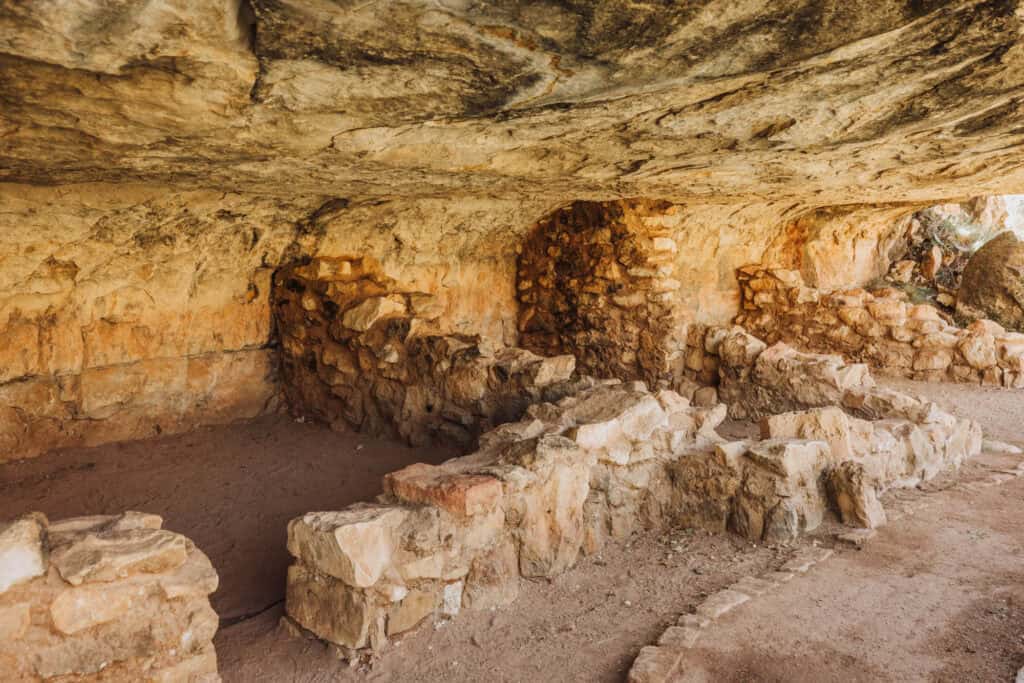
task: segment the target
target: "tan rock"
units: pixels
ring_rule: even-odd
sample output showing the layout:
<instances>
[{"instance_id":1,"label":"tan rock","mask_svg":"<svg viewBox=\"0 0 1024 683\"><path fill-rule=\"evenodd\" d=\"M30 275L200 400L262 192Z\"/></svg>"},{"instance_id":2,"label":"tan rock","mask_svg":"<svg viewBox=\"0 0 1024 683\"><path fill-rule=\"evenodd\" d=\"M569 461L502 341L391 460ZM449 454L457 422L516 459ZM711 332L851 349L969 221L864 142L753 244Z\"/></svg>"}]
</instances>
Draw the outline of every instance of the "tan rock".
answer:
<instances>
[{"instance_id":1,"label":"tan rock","mask_svg":"<svg viewBox=\"0 0 1024 683\"><path fill-rule=\"evenodd\" d=\"M404 300L398 297L371 297L354 307L346 311L342 319L344 326L350 329L362 332L368 330L378 321L389 318L402 316L406 314L406 306Z\"/></svg>"},{"instance_id":2,"label":"tan rock","mask_svg":"<svg viewBox=\"0 0 1024 683\"><path fill-rule=\"evenodd\" d=\"M40 513L32 513L0 526L0 595L16 585L46 573L47 563L44 551L44 536L47 523L46 517Z\"/></svg>"},{"instance_id":3,"label":"tan rock","mask_svg":"<svg viewBox=\"0 0 1024 683\"><path fill-rule=\"evenodd\" d=\"M387 475L384 480L385 490L402 500L413 503L434 505L459 516L470 516L490 512L500 504L503 493L501 482L492 476L451 472L442 467L418 463Z\"/></svg>"},{"instance_id":4,"label":"tan rock","mask_svg":"<svg viewBox=\"0 0 1024 683\"><path fill-rule=\"evenodd\" d=\"M111 530L85 534L79 539L54 549L50 557L52 565L56 568L64 580L76 586L84 583L111 581L138 573L162 573L179 567L186 562L187 554L187 540L182 536L168 531L146 528L136 528L123 530Z\"/></svg>"},{"instance_id":5,"label":"tan rock","mask_svg":"<svg viewBox=\"0 0 1024 683\"><path fill-rule=\"evenodd\" d=\"M847 460L830 469L827 474L827 483L833 503L839 510L842 521L849 526L872 529L882 526L886 523L886 516L873 485L869 482L862 464Z\"/></svg>"},{"instance_id":6,"label":"tan rock","mask_svg":"<svg viewBox=\"0 0 1024 683\"><path fill-rule=\"evenodd\" d=\"M390 636L410 630L440 607L440 591L428 591L413 589L400 602L388 609L387 618L387 634Z\"/></svg>"},{"instance_id":7,"label":"tan rock","mask_svg":"<svg viewBox=\"0 0 1024 683\"><path fill-rule=\"evenodd\" d=\"M964 358L971 367L978 369L984 369L995 365L997 361L995 338L989 334L972 334L963 335L958 347Z\"/></svg>"},{"instance_id":8,"label":"tan rock","mask_svg":"<svg viewBox=\"0 0 1024 683\"><path fill-rule=\"evenodd\" d=\"M943 251L937 246L933 246L925 255L921 262L921 273L923 278L928 281L933 281L937 275L939 270L943 264Z\"/></svg>"},{"instance_id":9,"label":"tan rock","mask_svg":"<svg viewBox=\"0 0 1024 683\"><path fill-rule=\"evenodd\" d=\"M393 563L397 548L397 529L407 517L406 511L401 508L377 505L360 505L338 512L313 512L292 520L288 526L288 550L293 556L322 573L335 577L354 587L368 587L374 585Z\"/></svg>"},{"instance_id":10,"label":"tan rock","mask_svg":"<svg viewBox=\"0 0 1024 683\"><path fill-rule=\"evenodd\" d=\"M288 571L286 605L286 613L307 629L321 638L346 647L357 649L367 646L372 632L383 627L384 614L373 605L362 590L354 588L337 579L311 570L300 564L293 564Z\"/></svg>"},{"instance_id":11,"label":"tan rock","mask_svg":"<svg viewBox=\"0 0 1024 683\"><path fill-rule=\"evenodd\" d=\"M27 603L18 603L12 605L0 606L0 640L11 642L19 639L26 633L31 621L31 605Z\"/></svg>"},{"instance_id":12,"label":"tan rock","mask_svg":"<svg viewBox=\"0 0 1024 683\"><path fill-rule=\"evenodd\" d=\"M135 604L143 601L146 595L146 588L140 584L91 584L69 589L59 594L50 606L50 615L55 627L63 633L69 635L121 617L133 609Z\"/></svg>"}]
</instances>

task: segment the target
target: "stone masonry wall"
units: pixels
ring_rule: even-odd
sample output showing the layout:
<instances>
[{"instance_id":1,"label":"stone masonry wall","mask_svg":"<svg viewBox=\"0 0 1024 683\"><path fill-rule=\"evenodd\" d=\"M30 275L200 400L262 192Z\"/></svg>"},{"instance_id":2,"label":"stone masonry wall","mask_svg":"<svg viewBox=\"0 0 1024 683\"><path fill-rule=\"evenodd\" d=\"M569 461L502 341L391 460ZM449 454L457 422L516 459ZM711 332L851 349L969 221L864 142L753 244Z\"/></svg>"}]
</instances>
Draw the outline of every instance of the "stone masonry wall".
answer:
<instances>
[{"instance_id":1,"label":"stone masonry wall","mask_svg":"<svg viewBox=\"0 0 1024 683\"><path fill-rule=\"evenodd\" d=\"M682 362L680 308L674 300L681 283L674 277L677 246L669 226L676 209L665 203L635 200L616 202L577 202L541 221L520 248L517 275L520 345L542 355L574 354L581 372L600 377L643 380L654 386L670 386Z\"/></svg>"},{"instance_id":2,"label":"stone masonry wall","mask_svg":"<svg viewBox=\"0 0 1024 683\"><path fill-rule=\"evenodd\" d=\"M451 618L462 609L490 609L515 600L521 578L550 577L569 570L582 554L598 552L609 541L625 538L638 529L677 524L738 533L757 542L785 541L819 525L830 507L850 526L873 527L886 522L877 493L893 486L912 486L980 451L982 430L973 422L957 419L926 402L875 387L863 369L834 366L834 358L802 354L782 345L770 348L740 330L725 330L719 343L723 373L770 382L773 376L757 367L778 367L780 357L791 362L789 381L773 388L784 397L800 386L807 393L788 396L788 405L830 401L841 377L861 379L836 394L848 412L835 405L764 415L760 440L727 441L714 430L726 415L726 405L698 409L673 390L649 391L642 383L596 380L581 383L582 390L555 403L533 404L522 421L507 423L483 435L477 452L438 465L416 464L386 476L379 501L334 512L310 512L289 524L288 547L295 560L289 571L286 612L298 625L343 648L381 650L392 638L426 620ZM752 415L762 392L731 393Z\"/></svg>"},{"instance_id":3,"label":"stone masonry wall","mask_svg":"<svg viewBox=\"0 0 1024 683\"><path fill-rule=\"evenodd\" d=\"M435 297L429 293L409 290L381 272L379 265L370 257L318 258L277 271L274 281L274 313L280 339L285 394L294 413L329 423L340 421L366 432L399 436L415 446L435 442L472 448L481 433L499 424L520 419L527 405L545 398L556 398L571 390L575 363L571 355L543 358L522 349L503 347L475 336L445 333Z\"/></svg>"},{"instance_id":4,"label":"stone masonry wall","mask_svg":"<svg viewBox=\"0 0 1024 683\"><path fill-rule=\"evenodd\" d=\"M42 513L31 513L0 526L0 679L5 681L203 683L219 682L213 638L219 624L207 596L217 589L218 577L206 556L183 536L161 529L161 517L128 511L122 515L81 517L50 523Z\"/></svg>"},{"instance_id":5,"label":"stone masonry wall","mask_svg":"<svg viewBox=\"0 0 1024 683\"><path fill-rule=\"evenodd\" d=\"M806 286L796 271L748 266L737 271L743 295L742 311L735 322L769 343L782 340L809 351L841 353L845 358L866 363L881 373L929 381L958 381L1017 388L1024 388L1024 334L1008 332L993 321L979 320L964 328L956 327L933 306L911 304L902 292L888 288L870 292L860 288L827 292Z\"/></svg>"}]
</instances>

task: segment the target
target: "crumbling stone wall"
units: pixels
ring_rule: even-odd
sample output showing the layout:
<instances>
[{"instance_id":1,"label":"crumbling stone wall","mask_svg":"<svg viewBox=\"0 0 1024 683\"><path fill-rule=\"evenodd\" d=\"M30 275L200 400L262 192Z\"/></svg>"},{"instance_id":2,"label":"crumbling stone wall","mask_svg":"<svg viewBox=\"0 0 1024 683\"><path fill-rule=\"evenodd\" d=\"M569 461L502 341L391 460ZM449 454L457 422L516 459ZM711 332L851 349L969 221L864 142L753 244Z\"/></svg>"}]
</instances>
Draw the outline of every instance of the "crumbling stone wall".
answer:
<instances>
[{"instance_id":1,"label":"crumbling stone wall","mask_svg":"<svg viewBox=\"0 0 1024 683\"><path fill-rule=\"evenodd\" d=\"M213 639L219 621L207 598L217 588L218 577L206 556L185 537L162 529L160 516L130 512L117 516L78 517L50 523L42 513L32 513L0 526L0 677L5 681L140 681L212 683L219 681Z\"/></svg>"},{"instance_id":2,"label":"crumbling stone wall","mask_svg":"<svg viewBox=\"0 0 1024 683\"><path fill-rule=\"evenodd\" d=\"M892 486L912 486L981 451L981 430L975 422L956 419L930 403L874 387L867 374L857 386L840 391L840 403L860 413L858 418L834 406L764 416L761 440L726 441L715 430L726 415L726 405L698 409L673 390L650 391L640 382L589 380L580 391L557 402L530 405L523 420L501 426L483 435L477 452L436 466L417 463L385 477L383 498L336 512L312 512L290 522L288 548L296 560L289 570L286 613L301 626L344 648L381 650L390 638L427 619L452 617L462 609L493 608L515 600L521 578L554 576L571 568L581 554L598 552L607 543L642 529L673 523L721 531L728 529L758 542L788 540L819 525L830 505L851 526L877 526L885 522L877 493ZM718 344L724 372L752 372L760 383L772 378L758 366L775 367L779 357L791 359L797 376L773 389L785 395L797 387L818 387L817 392L789 396L788 405L829 400L835 374L863 375L863 369L834 367L833 358L802 354L780 344L771 349L741 330L725 330ZM733 393L752 414L761 392Z\"/></svg>"},{"instance_id":3,"label":"crumbling stone wall","mask_svg":"<svg viewBox=\"0 0 1024 683\"><path fill-rule=\"evenodd\" d=\"M634 200L602 203L576 202L541 221L520 248L517 275L520 345L542 355L570 353L576 357L580 371L596 376L643 380L654 386L671 386L682 361L681 317L674 294L681 284L674 276L677 245L668 224L674 211L668 203Z\"/></svg>"},{"instance_id":4,"label":"crumbling stone wall","mask_svg":"<svg viewBox=\"0 0 1024 683\"><path fill-rule=\"evenodd\" d=\"M409 290L383 273L375 259L364 257L319 258L280 269L274 279L274 314L280 337L284 391L293 412L329 423L340 421L370 433L397 435L414 445L436 442L470 448L484 430L520 418L527 405L543 398L554 399L571 390L575 361L571 355L543 358L522 349L504 347L472 335L446 333L435 297L429 293Z\"/></svg>"},{"instance_id":5,"label":"crumbling stone wall","mask_svg":"<svg viewBox=\"0 0 1024 683\"><path fill-rule=\"evenodd\" d=\"M869 292L863 289L824 291L806 286L796 271L749 266L738 271L743 297L742 311L735 321L769 343L783 340L805 350L840 353L847 359L865 362L882 373L930 381L959 381L1018 388L1024 387L1024 334L1009 332L993 321L979 320L964 328L957 327L934 306L911 304L903 292L887 288Z\"/></svg>"}]
</instances>

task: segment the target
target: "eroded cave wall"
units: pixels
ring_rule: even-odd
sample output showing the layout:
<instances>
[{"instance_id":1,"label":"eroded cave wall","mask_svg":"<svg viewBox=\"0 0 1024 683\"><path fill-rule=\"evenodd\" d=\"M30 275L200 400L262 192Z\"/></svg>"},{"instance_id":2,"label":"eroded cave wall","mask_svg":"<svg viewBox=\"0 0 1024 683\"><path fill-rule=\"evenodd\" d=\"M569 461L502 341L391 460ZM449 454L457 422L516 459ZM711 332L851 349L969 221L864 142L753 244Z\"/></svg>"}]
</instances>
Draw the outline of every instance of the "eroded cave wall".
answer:
<instances>
[{"instance_id":1,"label":"eroded cave wall","mask_svg":"<svg viewBox=\"0 0 1024 683\"><path fill-rule=\"evenodd\" d=\"M173 192L159 187L103 184L54 187L0 186L0 351L0 461L35 455L50 448L146 437L259 414L270 407L277 393L275 351L270 348L269 286L272 267L294 240L295 224L305 209L299 203L211 191Z\"/></svg>"},{"instance_id":2,"label":"eroded cave wall","mask_svg":"<svg viewBox=\"0 0 1024 683\"><path fill-rule=\"evenodd\" d=\"M897 253L912 207L896 205L813 208L769 203L731 204L677 204L644 198L603 202L575 202L541 219L518 247L517 291L521 345L542 354L571 353L577 356L581 370L602 377L646 380L651 386L678 384L688 366L685 356L690 326L728 324L741 309L741 295L736 271L753 262L800 271L807 281L827 286L860 286L884 274Z\"/></svg>"}]
</instances>

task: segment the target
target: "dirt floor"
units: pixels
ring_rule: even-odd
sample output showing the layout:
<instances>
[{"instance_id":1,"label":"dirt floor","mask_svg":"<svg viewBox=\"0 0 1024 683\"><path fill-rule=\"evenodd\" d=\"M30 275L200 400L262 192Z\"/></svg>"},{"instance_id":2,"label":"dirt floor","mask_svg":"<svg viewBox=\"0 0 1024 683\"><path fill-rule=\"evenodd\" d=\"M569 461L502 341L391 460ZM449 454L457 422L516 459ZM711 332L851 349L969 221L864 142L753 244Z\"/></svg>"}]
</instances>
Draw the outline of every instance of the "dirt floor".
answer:
<instances>
[{"instance_id":1,"label":"dirt floor","mask_svg":"<svg viewBox=\"0 0 1024 683\"><path fill-rule=\"evenodd\" d=\"M454 621L422 626L391 646L372 667L350 665L319 641L291 637L278 626L286 563L284 532L288 519L312 509L336 509L378 493L382 474L413 461L440 461L453 453L406 447L275 417L163 439L52 453L34 460L0 466L0 519L37 508L54 517L137 509L163 514L166 527L189 535L209 555L220 573L221 587L212 600L223 620L216 643L225 682L414 681L622 681L640 647L654 642L664 628L711 593L742 577L780 567L795 547L759 547L736 538L681 530L640 536L597 557L585 558L575 570L553 580L525 583L518 601L506 610L462 613ZM987 480L992 472L1017 460L987 454L966 466L957 477L942 477L920 490L899 493L898 500L926 507L889 525L862 551L846 550L769 597L763 597L711 626L697 665L689 668L693 680L779 681L872 680L1005 680L1024 663L1024 478L976 491L964 488L966 482ZM956 413L980 419L989 437L1024 444L1024 393L957 385L896 382L898 388L928 395ZM802 542L833 546L835 525L827 525ZM730 432L741 433L744 425L730 425Z\"/></svg>"},{"instance_id":2,"label":"dirt floor","mask_svg":"<svg viewBox=\"0 0 1024 683\"><path fill-rule=\"evenodd\" d=\"M0 465L0 520L38 509L54 520L72 516L139 510L163 515L165 528L187 535L210 557L220 576L220 587L211 602L225 624L264 610L282 600L289 557L285 547L287 521L310 510L337 509L380 494L382 475L416 461L439 462L458 454L437 449L413 449L387 441L297 422L283 415L221 427L212 427L177 436L52 452L35 459Z\"/></svg>"}]
</instances>

